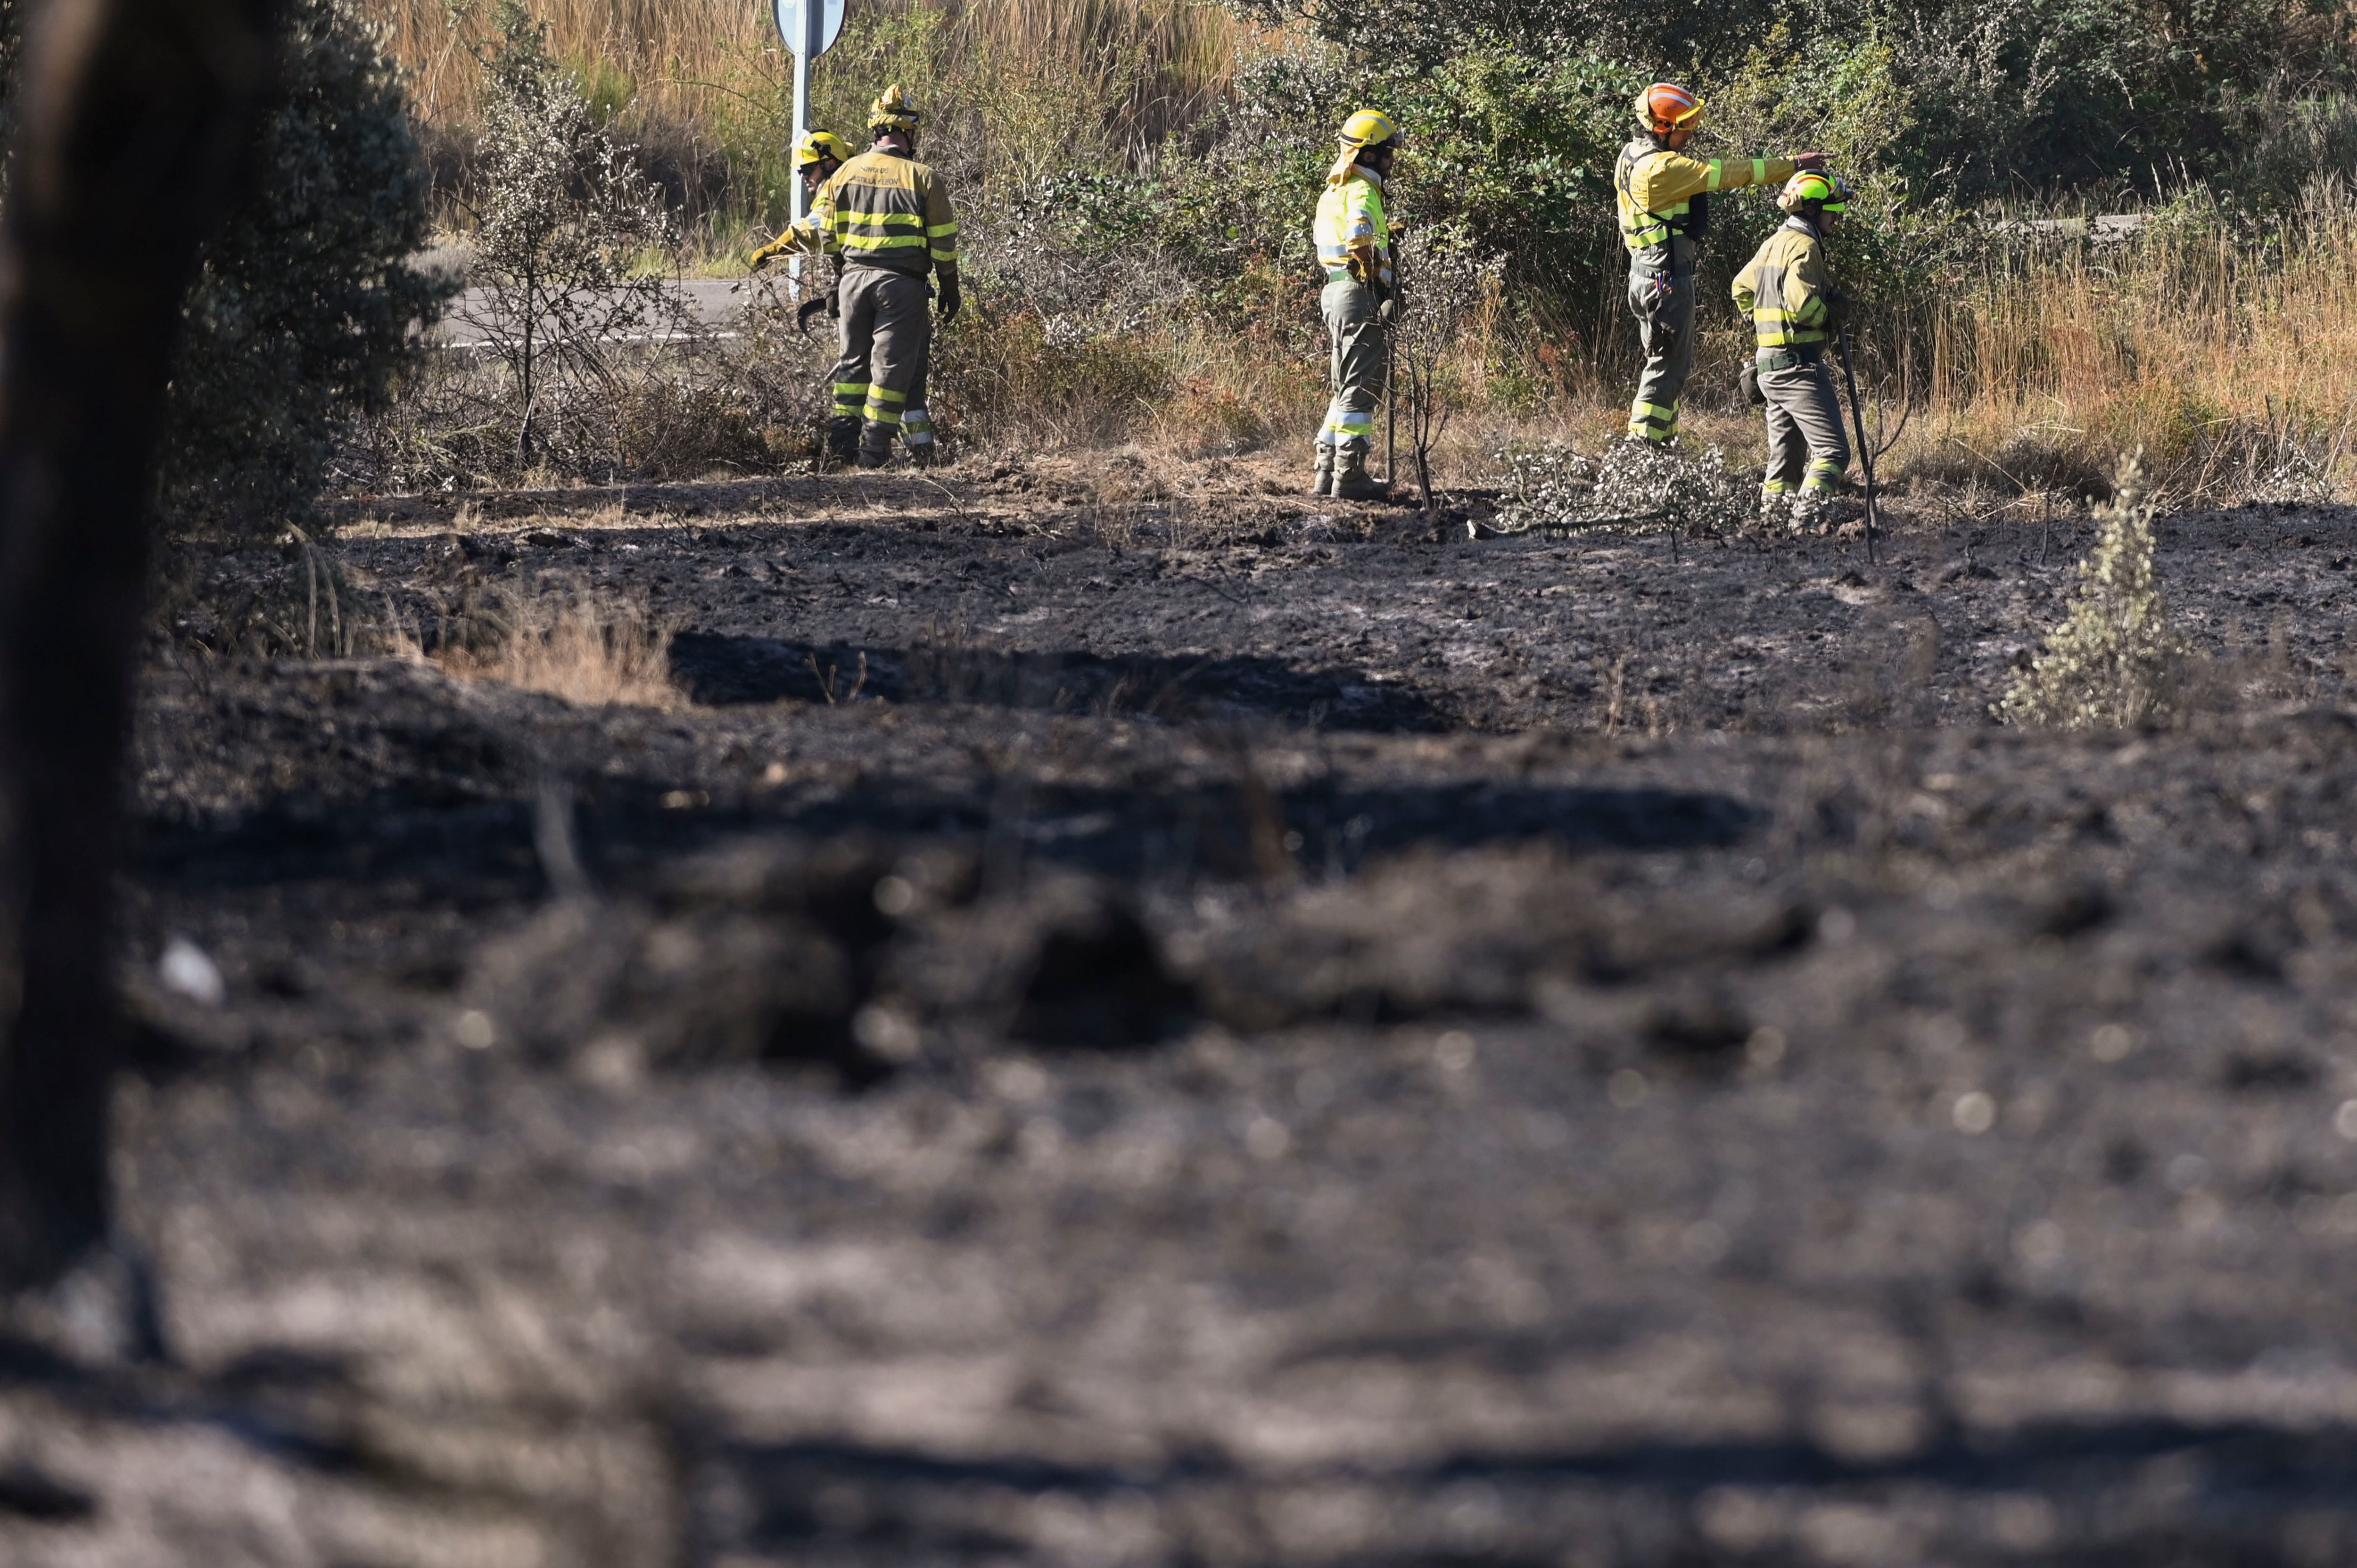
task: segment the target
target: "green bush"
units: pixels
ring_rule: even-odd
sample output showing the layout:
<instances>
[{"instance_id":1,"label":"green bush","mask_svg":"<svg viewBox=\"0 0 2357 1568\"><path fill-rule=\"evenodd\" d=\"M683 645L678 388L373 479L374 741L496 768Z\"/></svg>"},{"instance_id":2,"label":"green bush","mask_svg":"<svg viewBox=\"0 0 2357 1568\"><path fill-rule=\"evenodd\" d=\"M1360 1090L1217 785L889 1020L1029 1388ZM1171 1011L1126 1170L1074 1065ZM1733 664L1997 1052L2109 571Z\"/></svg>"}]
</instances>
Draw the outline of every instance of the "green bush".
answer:
<instances>
[{"instance_id":1,"label":"green bush","mask_svg":"<svg viewBox=\"0 0 2357 1568\"><path fill-rule=\"evenodd\" d=\"M1479 236L1516 292L1585 298L1600 269L1620 264L1611 214L1611 165L1624 141L1625 101L1644 80L1627 69L1586 54L1543 60L1501 46L1477 46L1423 72L1396 62L1357 68L1331 48L1287 49L1246 62L1232 103L1198 128L1203 150L1167 144L1148 175L1080 170L1039 183L1028 213L1064 252L1107 260L1151 247L1168 261L1166 282L1215 318L1239 328L1279 317L1296 347L1315 347L1318 273L1310 237L1311 215L1335 148L1335 128L1357 106L1381 105L1406 129L1409 153L1401 162L1388 203L1420 228L1452 224Z\"/></svg>"},{"instance_id":2,"label":"green bush","mask_svg":"<svg viewBox=\"0 0 2357 1568\"><path fill-rule=\"evenodd\" d=\"M2342 11L2330 0L1826 0L1803 7L1677 0L1396 0L1379 7L1333 0L1231 0L1241 12L1266 22L1303 16L1355 59L1424 73L1471 56L1505 54L1539 67L1584 56L1621 62L1641 81L1664 76L1724 85L1761 49L1798 69L1783 74L1792 108L1829 121L1873 106L1884 114L1878 137L1855 148L1873 168L1905 177L1921 199L1945 192L1960 199L2095 186L2139 186L2223 171L2246 134L2266 128L2248 105L2298 81L2308 97L2351 83ZM1534 99L1533 124L1546 127L1554 106Z\"/></svg>"},{"instance_id":3,"label":"green bush","mask_svg":"<svg viewBox=\"0 0 2357 1568\"><path fill-rule=\"evenodd\" d=\"M427 240L425 183L398 77L373 30L348 0L286 0L279 98L266 117L250 198L203 252L201 275L188 300L170 390L159 499L168 524L183 529L250 534L307 521L334 456L361 417L386 403L394 382L421 352L412 325L435 314L450 289L413 264Z\"/></svg>"},{"instance_id":4,"label":"green bush","mask_svg":"<svg viewBox=\"0 0 2357 1568\"><path fill-rule=\"evenodd\" d=\"M966 435L1001 435L1018 420L1038 421L1067 440L1134 433L1142 412L1169 392L1170 368L1151 345L1135 333L1059 333L1056 324L1019 296L986 281L978 285L964 315L941 333L934 347L931 377L936 421Z\"/></svg>"},{"instance_id":5,"label":"green bush","mask_svg":"<svg viewBox=\"0 0 2357 1568\"><path fill-rule=\"evenodd\" d=\"M2046 648L1992 711L2003 721L2020 725L2073 728L2126 728L2171 717L2179 701L2190 645L2169 623L2153 562L2152 505L2138 457L2122 466L2113 499L2098 511L2099 532L2095 549L2080 565L2080 580L2068 619L2050 636Z\"/></svg>"},{"instance_id":6,"label":"green bush","mask_svg":"<svg viewBox=\"0 0 2357 1568\"><path fill-rule=\"evenodd\" d=\"M573 455L610 436L619 371L610 346L631 338L677 331L684 307L672 277L642 268L646 256L668 256L678 237L662 188L649 179L634 154L597 117L576 79L547 52L544 27L516 0L501 0L496 13L497 43L487 58L483 123L472 199L468 281L480 295L465 317L511 373L516 468L524 470L544 448ZM630 455L619 448L610 454L617 470L627 470Z\"/></svg>"},{"instance_id":7,"label":"green bush","mask_svg":"<svg viewBox=\"0 0 2357 1568\"><path fill-rule=\"evenodd\" d=\"M425 181L402 86L378 31L349 0L284 0L279 81L259 138L249 196L201 252L201 273L186 304L170 387L157 502L167 525L188 531L253 534L307 521L335 457L363 416L387 404L396 381L416 363L423 348L412 328L436 314L452 288L413 264L428 238ZM22 5L0 2L0 134L12 127Z\"/></svg>"}]
</instances>

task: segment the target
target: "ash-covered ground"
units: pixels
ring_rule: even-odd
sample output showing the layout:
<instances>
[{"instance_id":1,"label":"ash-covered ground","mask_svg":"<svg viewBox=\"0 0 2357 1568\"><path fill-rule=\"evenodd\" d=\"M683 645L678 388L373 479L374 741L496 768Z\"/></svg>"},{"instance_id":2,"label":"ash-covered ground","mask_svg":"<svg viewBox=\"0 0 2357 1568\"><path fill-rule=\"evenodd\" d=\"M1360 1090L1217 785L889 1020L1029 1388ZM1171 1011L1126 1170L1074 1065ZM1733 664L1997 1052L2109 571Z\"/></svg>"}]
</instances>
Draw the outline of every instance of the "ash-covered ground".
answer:
<instances>
[{"instance_id":1,"label":"ash-covered ground","mask_svg":"<svg viewBox=\"0 0 2357 1568\"><path fill-rule=\"evenodd\" d=\"M2341 637L2357 513L2258 508L2163 520L2160 566L2178 621L2209 657L2177 728L2084 738L1998 729L1986 709L2062 611L2087 527L1901 526L1870 565L1857 541L1466 540L1464 520L1279 496L1245 465L1143 474L972 463L945 472L358 507L335 548L344 598L452 650L535 594L633 597L671 628L676 706L594 710L391 659L214 666L157 644L142 725L125 951L145 1069L123 1091L124 1230L152 1264L162 1358L75 1362L72 1301L0 1353L0 1562L30 1565L1537 1564L2347 1564L2357 1552L2357 917L2356 741ZM200 562L208 605L285 575L272 553ZM218 1006L157 978L176 939L207 953L226 983Z\"/></svg>"}]
</instances>

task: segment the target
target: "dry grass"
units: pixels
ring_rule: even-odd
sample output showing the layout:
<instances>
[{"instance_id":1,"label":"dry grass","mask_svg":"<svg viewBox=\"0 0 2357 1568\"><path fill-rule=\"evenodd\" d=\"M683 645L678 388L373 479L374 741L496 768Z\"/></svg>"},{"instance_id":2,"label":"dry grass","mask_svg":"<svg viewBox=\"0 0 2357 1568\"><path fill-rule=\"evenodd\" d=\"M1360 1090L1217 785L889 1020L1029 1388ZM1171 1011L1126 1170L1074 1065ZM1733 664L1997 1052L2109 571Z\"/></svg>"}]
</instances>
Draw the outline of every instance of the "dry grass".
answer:
<instances>
[{"instance_id":1,"label":"dry grass","mask_svg":"<svg viewBox=\"0 0 2357 1568\"><path fill-rule=\"evenodd\" d=\"M475 613L488 635L470 647L450 647L425 656L412 640L402 651L429 661L461 680L499 682L522 690L544 693L581 705L670 708L684 700L670 675L667 653L673 629L651 615L643 598L575 584L551 584Z\"/></svg>"},{"instance_id":2,"label":"dry grass","mask_svg":"<svg viewBox=\"0 0 2357 1568\"><path fill-rule=\"evenodd\" d=\"M2105 495L2122 461L2141 451L2152 494L2168 505L2325 497L2357 489L2357 217L2324 210L2277 248L2264 247L2228 229L2158 224L2135 245L1998 258L1915 309L1893 345L1914 357L1913 414L1878 467L1884 483L1927 497L1975 496L1975 510L2072 505ZM1440 456L1455 482L1472 482L1501 441L1561 435L1591 452L1619 434L1637 363L1583 365L1543 406L1515 410L1491 402L1478 368L1531 349L1477 338L1464 348L1458 382L1467 403ZM1759 462L1765 447L1759 418L1727 394L1738 347L1730 320L1715 322L1684 419L1690 446L1722 446L1738 461ZM1258 397L1278 442L1306 441L1314 428L1316 402ZM1869 424L1875 423L1874 375L1866 368ZM1890 373L1882 383L1896 397L1902 379ZM1884 428L1900 425L1896 405L1886 410Z\"/></svg>"},{"instance_id":3,"label":"dry grass","mask_svg":"<svg viewBox=\"0 0 2357 1568\"><path fill-rule=\"evenodd\" d=\"M1179 0L977 0L953 8L924 0L882 0L853 7L845 30L863 26L870 38L918 44L942 78L911 82L939 108L982 97L996 110L1054 118L1046 91L1030 105L1013 102L1005 81L1028 81L1058 87L1053 101L1111 108L1116 141L1149 147L1226 91L1234 69L1240 24L1222 7ZM533 0L528 8L548 25L552 51L579 68L594 96L608 103L634 99L639 112L673 120L725 124L740 119L748 99L765 112L784 107L791 72L766 5L718 0ZM412 73L421 114L431 124L469 124L477 116L481 81L475 58L490 38L489 5L466 0L366 0L371 14L389 27L395 58ZM819 62L819 91L828 94L830 74L875 63L876 47L855 42ZM863 79L828 95L865 102L882 83ZM996 68L1020 61L1019 73Z\"/></svg>"},{"instance_id":4,"label":"dry grass","mask_svg":"<svg viewBox=\"0 0 2357 1568\"><path fill-rule=\"evenodd\" d=\"M2357 390L2357 225L2339 217L2310 225L2280 254L2241 245L2230 232L2158 232L2118 256L2082 252L1982 276L1965 296L1964 307L1936 318L1931 335L1924 416L1898 456L1926 478L1977 474L2021 489L2102 487L2102 475L2141 448L2158 492L2178 501L2299 489L2345 477Z\"/></svg>"}]
</instances>

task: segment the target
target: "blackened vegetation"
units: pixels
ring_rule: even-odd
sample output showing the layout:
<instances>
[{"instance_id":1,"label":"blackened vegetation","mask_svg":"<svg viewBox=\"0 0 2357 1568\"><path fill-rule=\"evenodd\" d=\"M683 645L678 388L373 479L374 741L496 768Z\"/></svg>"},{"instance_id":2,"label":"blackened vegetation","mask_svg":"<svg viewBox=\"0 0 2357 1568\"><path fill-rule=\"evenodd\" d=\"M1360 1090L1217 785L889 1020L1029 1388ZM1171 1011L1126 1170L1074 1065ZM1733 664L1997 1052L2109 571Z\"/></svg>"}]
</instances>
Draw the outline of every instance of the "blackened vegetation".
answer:
<instances>
[{"instance_id":1,"label":"blackened vegetation","mask_svg":"<svg viewBox=\"0 0 2357 1568\"><path fill-rule=\"evenodd\" d=\"M2357 843L2348 829L2347 514L2216 513L2162 524L2158 562L2202 655L2177 728L2059 735L1986 723L2020 652L2060 618L2084 535L1901 530L1877 568L1846 544L1591 536L1486 544L1256 493L1147 524L1060 504L1043 471L782 480L498 500L495 525L417 497L325 553L436 654L484 654L536 596L619 605L677 628L668 706L573 704L401 658L160 661L147 671L123 960L146 1070L123 1084L124 1229L149 1247L179 1368L105 1370L0 1341L0 1453L93 1505L81 1520L0 1503L0 1553L234 1562L267 1496L292 1562L1413 1563L1457 1561L1827 1565L2335 1563L2357 1558L2349 1238L2357 1235ZM224 590L284 568L274 551L188 557Z\"/></svg>"},{"instance_id":2,"label":"blackened vegetation","mask_svg":"<svg viewBox=\"0 0 2357 1568\"><path fill-rule=\"evenodd\" d=\"M1081 650L1006 650L938 643L902 649L807 645L692 630L673 639L671 658L674 678L699 703L876 701L950 703L1065 712L1195 717L1228 713L1300 724L1321 721L1331 727L1391 731L1438 728L1444 721L1407 692L1380 689L1346 671L1298 670L1251 656L1143 656L1106 658Z\"/></svg>"},{"instance_id":3,"label":"blackened vegetation","mask_svg":"<svg viewBox=\"0 0 2357 1568\"><path fill-rule=\"evenodd\" d=\"M494 529L350 540L334 555L436 650L482 649L535 592L641 594L687 690L670 708L578 706L397 660L156 667L147 682L124 970L143 1041L122 1150L126 1229L149 1245L183 1372L91 1374L30 1351L0 1358L0 1411L25 1466L96 1511L0 1504L0 1550L178 1520L165 1561L232 1558L249 1487L291 1498L295 1558L425 1564L538 1552L551 1562L1547 1563L1576 1541L1605 1565L2334 1562L2357 1553L2345 1319L2357 1177L2345 989L2357 970L2357 888L2344 782L2357 760L2331 640L2338 516L2181 518L2161 529L2162 568L2211 658L2183 729L2061 737L1977 722L2068 589L2071 551L1902 532L1878 570L1827 542L1772 547L1610 537L1491 547L1238 509L1232 537L1111 545L1031 499L949 474L952 505L899 480L742 487L743 521L633 516L608 497ZM169 981L176 940L218 965L224 1001ZM908 521L813 522L850 495L899 497ZM221 585L281 564L231 552L199 563Z\"/></svg>"},{"instance_id":4,"label":"blackened vegetation","mask_svg":"<svg viewBox=\"0 0 2357 1568\"><path fill-rule=\"evenodd\" d=\"M2195 732L2061 740L1983 726L1869 736L1389 735L945 702L799 702L599 713L384 663L156 679L134 950L187 932L223 963L233 1000L218 1009L136 984L180 1076L139 1097L139 1202L203 1207L208 1230L162 1260L167 1282L232 1256L258 1286L192 1282L236 1466L320 1500L302 1537L326 1555L358 1510L416 1487L438 1519L549 1544L609 1531L608 1561L991 1562L1538 1562L1576 1538L1603 1564L2332 1561L2357 1545L2357 1441L2339 1418L2285 1418L2287 1388L2340 1388L2354 1158L2334 1123L2350 1070L2338 1000L2357 960L2342 792L2357 735L2337 714L2208 717ZM548 759L565 758L583 894L553 887L540 823ZM59 1470L123 1509L187 1501L178 1467ZM450 1541L413 1521L370 1539L388 1561L429 1563ZM338 1315L292 1321L274 1304L296 1285ZM2273 955L2266 972L2212 958L2238 942Z\"/></svg>"},{"instance_id":5,"label":"blackened vegetation","mask_svg":"<svg viewBox=\"0 0 2357 1568\"><path fill-rule=\"evenodd\" d=\"M94 1501L88 1495L62 1484L33 1466L19 1464L0 1471L0 1512L39 1522L66 1522L88 1520L95 1511Z\"/></svg>"}]
</instances>

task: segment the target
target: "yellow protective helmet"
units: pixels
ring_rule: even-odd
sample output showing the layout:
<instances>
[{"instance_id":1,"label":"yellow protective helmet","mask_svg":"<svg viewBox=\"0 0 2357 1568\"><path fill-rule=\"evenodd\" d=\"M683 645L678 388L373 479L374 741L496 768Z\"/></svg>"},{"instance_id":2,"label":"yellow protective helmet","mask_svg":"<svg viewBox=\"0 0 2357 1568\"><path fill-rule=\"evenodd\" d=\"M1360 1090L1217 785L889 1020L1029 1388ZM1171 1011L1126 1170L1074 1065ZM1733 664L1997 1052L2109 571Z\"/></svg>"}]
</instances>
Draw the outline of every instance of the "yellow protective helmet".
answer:
<instances>
[{"instance_id":1,"label":"yellow protective helmet","mask_svg":"<svg viewBox=\"0 0 2357 1568\"><path fill-rule=\"evenodd\" d=\"M1779 208L1789 214L1806 215L1827 211L1845 215L1850 188L1842 177L1829 171L1802 170L1792 175L1781 189L1777 199Z\"/></svg>"},{"instance_id":2,"label":"yellow protective helmet","mask_svg":"<svg viewBox=\"0 0 2357 1568\"><path fill-rule=\"evenodd\" d=\"M827 131L813 131L806 134L793 147L793 163L798 171L830 158L845 163L855 155L853 149L841 138Z\"/></svg>"},{"instance_id":3,"label":"yellow protective helmet","mask_svg":"<svg viewBox=\"0 0 2357 1568\"><path fill-rule=\"evenodd\" d=\"M896 83L888 87L870 106L866 128L871 131L897 130L914 133L923 116L910 100L905 87Z\"/></svg>"},{"instance_id":4,"label":"yellow protective helmet","mask_svg":"<svg viewBox=\"0 0 2357 1568\"><path fill-rule=\"evenodd\" d=\"M1639 124L1646 129L1657 132L1668 132L1697 122L1706 105L1705 102L1679 84L1657 81L1637 94L1631 105Z\"/></svg>"},{"instance_id":5,"label":"yellow protective helmet","mask_svg":"<svg viewBox=\"0 0 2357 1568\"><path fill-rule=\"evenodd\" d=\"M1392 143L1399 136L1396 127L1386 114L1374 110L1361 110L1351 114L1346 121L1340 134L1341 142L1352 148L1365 148Z\"/></svg>"}]
</instances>

